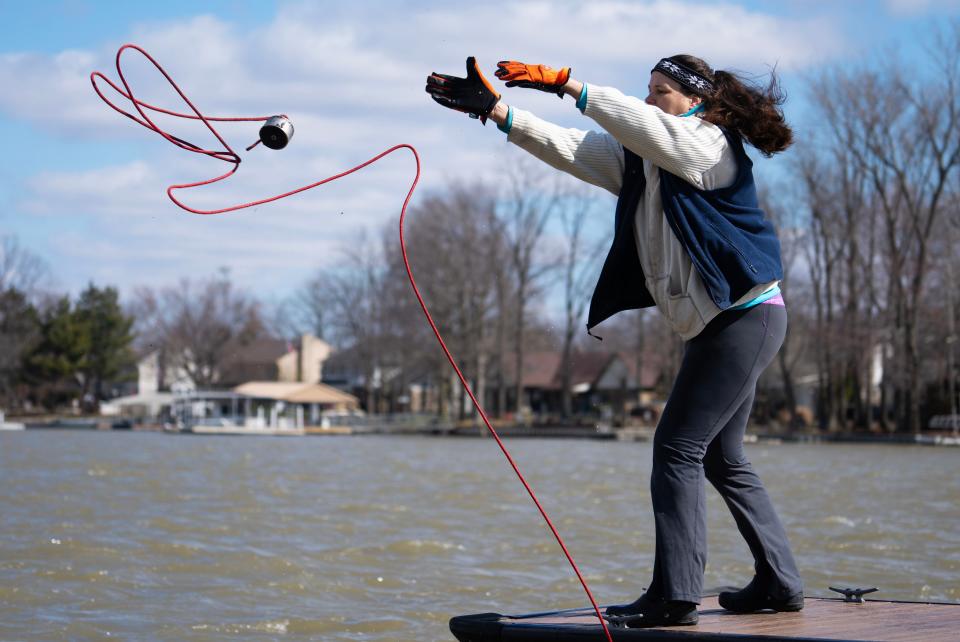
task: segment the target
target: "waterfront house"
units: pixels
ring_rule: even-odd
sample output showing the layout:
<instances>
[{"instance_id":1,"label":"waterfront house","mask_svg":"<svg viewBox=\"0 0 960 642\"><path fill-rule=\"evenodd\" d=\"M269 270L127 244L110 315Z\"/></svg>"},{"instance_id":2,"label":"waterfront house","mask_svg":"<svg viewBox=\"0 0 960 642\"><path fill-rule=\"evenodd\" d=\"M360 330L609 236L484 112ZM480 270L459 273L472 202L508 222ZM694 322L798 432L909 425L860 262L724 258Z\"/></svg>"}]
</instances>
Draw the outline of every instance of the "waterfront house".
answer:
<instances>
[{"instance_id":1,"label":"waterfront house","mask_svg":"<svg viewBox=\"0 0 960 642\"><path fill-rule=\"evenodd\" d=\"M571 354L570 371L570 388L574 415L615 419L623 423L634 409L644 406L652 401L660 370L660 366L649 359L642 364L642 376L638 377L636 359L619 352L582 351ZM562 355L559 351L536 351L525 354L522 378L524 397L520 411L529 413L540 422L561 415L563 382ZM505 364L506 377L512 388L515 377L512 359Z\"/></svg>"},{"instance_id":2,"label":"waterfront house","mask_svg":"<svg viewBox=\"0 0 960 642\"><path fill-rule=\"evenodd\" d=\"M136 394L112 400L106 407L107 412L137 418L149 422L163 422L177 415L194 419L229 419L247 423L252 421L272 426L288 421L301 425L319 423L324 412L353 412L359 405L356 397L321 384L324 364L332 352L330 345L308 333L292 342L271 337L263 337L250 341L226 356L215 375L212 389L200 390L189 374L190 369L185 356L173 358L162 349L153 350L142 357L137 364L138 378Z\"/></svg>"}]
</instances>

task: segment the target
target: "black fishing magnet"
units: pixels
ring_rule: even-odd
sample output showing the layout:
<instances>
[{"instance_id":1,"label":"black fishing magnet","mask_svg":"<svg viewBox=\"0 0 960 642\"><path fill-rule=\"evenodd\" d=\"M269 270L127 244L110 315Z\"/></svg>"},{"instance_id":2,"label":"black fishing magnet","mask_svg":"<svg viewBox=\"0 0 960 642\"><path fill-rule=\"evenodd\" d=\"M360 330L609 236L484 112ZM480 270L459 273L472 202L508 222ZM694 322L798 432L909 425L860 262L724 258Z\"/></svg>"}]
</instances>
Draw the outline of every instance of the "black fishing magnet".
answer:
<instances>
[{"instance_id":1,"label":"black fishing magnet","mask_svg":"<svg viewBox=\"0 0 960 642\"><path fill-rule=\"evenodd\" d=\"M294 129L290 120L284 116L272 116L264 123L259 132L260 141L269 148L277 150L282 149L288 144L294 133Z\"/></svg>"}]
</instances>

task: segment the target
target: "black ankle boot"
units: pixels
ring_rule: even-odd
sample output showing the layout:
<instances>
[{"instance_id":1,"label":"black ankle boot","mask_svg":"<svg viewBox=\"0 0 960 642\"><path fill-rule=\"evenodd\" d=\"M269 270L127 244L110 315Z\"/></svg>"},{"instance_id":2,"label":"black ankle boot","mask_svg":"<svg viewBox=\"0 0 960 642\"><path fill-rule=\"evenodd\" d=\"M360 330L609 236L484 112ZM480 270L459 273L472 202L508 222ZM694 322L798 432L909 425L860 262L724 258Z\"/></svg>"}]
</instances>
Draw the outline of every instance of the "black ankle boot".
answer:
<instances>
[{"instance_id":1,"label":"black ankle boot","mask_svg":"<svg viewBox=\"0 0 960 642\"><path fill-rule=\"evenodd\" d=\"M748 613L767 609L779 612L791 612L800 611L804 605L804 600L802 591L784 598L774 597L771 592L762 587L759 579L755 576L745 588L734 592L720 592L718 601L721 607L727 610L738 613Z\"/></svg>"},{"instance_id":2,"label":"black ankle boot","mask_svg":"<svg viewBox=\"0 0 960 642\"><path fill-rule=\"evenodd\" d=\"M698 621L697 604L683 601L664 600L659 598L649 597L646 593L630 604L610 606L606 610L606 619L616 626L624 626L630 628L639 628L663 626L695 625Z\"/></svg>"}]
</instances>

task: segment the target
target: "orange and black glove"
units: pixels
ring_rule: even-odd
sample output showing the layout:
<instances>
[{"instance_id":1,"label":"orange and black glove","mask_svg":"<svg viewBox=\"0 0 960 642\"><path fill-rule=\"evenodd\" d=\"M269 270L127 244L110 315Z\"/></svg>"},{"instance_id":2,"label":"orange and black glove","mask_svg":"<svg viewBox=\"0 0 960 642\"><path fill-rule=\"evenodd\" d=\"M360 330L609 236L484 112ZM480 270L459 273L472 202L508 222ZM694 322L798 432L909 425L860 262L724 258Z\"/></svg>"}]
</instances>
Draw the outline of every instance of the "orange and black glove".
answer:
<instances>
[{"instance_id":1,"label":"orange and black glove","mask_svg":"<svg viewBox=\"0 0 960 642\"><path fill-rule=\"evenodd\" d=\"M569 66L557 70L545 65L530 65L515 61L500 61L495 76L506 83L507 87L517 86L535 89L556 94L562 98L564 85L569 81L571 70Z\"/></svg>"},{"instance_id":2,"label":"orange and black glove","mask_svg":"<svg viewBox=\"0 0 960 642\"><path fill-rule=\"evenodd\" d=\"M466 59L467 76L463 78L433 72L427 79L426 90L437 103L449 108L468 113L471 117L478 118L485 124L487 117L499 101L500 96L481 73L478 68L475 58L471 56Z\"/></svg>"}]
</instances>

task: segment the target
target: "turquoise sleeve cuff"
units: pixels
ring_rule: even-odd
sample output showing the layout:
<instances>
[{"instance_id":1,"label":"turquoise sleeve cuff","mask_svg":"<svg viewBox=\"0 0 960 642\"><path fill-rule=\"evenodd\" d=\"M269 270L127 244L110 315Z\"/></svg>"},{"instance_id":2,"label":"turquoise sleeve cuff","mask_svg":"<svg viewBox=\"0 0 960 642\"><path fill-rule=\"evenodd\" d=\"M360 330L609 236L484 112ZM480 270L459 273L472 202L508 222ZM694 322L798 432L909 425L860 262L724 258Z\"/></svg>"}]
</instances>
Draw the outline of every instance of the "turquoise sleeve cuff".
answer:
<instances>
[{"instance_id":1,"label":"turquoise sleeve cuff","mask_svg":"<svg viewBox=\"0 0 960 642\"><path fill-rule=\"evenodd\" d=\"M513 119L513 107L509 105L507 116L503 124L497 124L498 129L508 135L512 127Z\"/></svg>"},{"instance_id":2,"label":"turquoise sleeve cuff","mask_svg":"<svg viewBox=\"0 0 960 642\"><path fill-rule=\"evenodd\" d=\"M588 93L587 89L587 85L588 84L584 83L581 93L576 103L576 107L579 109L581 113L584 113L587 105L587 97Z\"/></svg>"}]
</instances>

